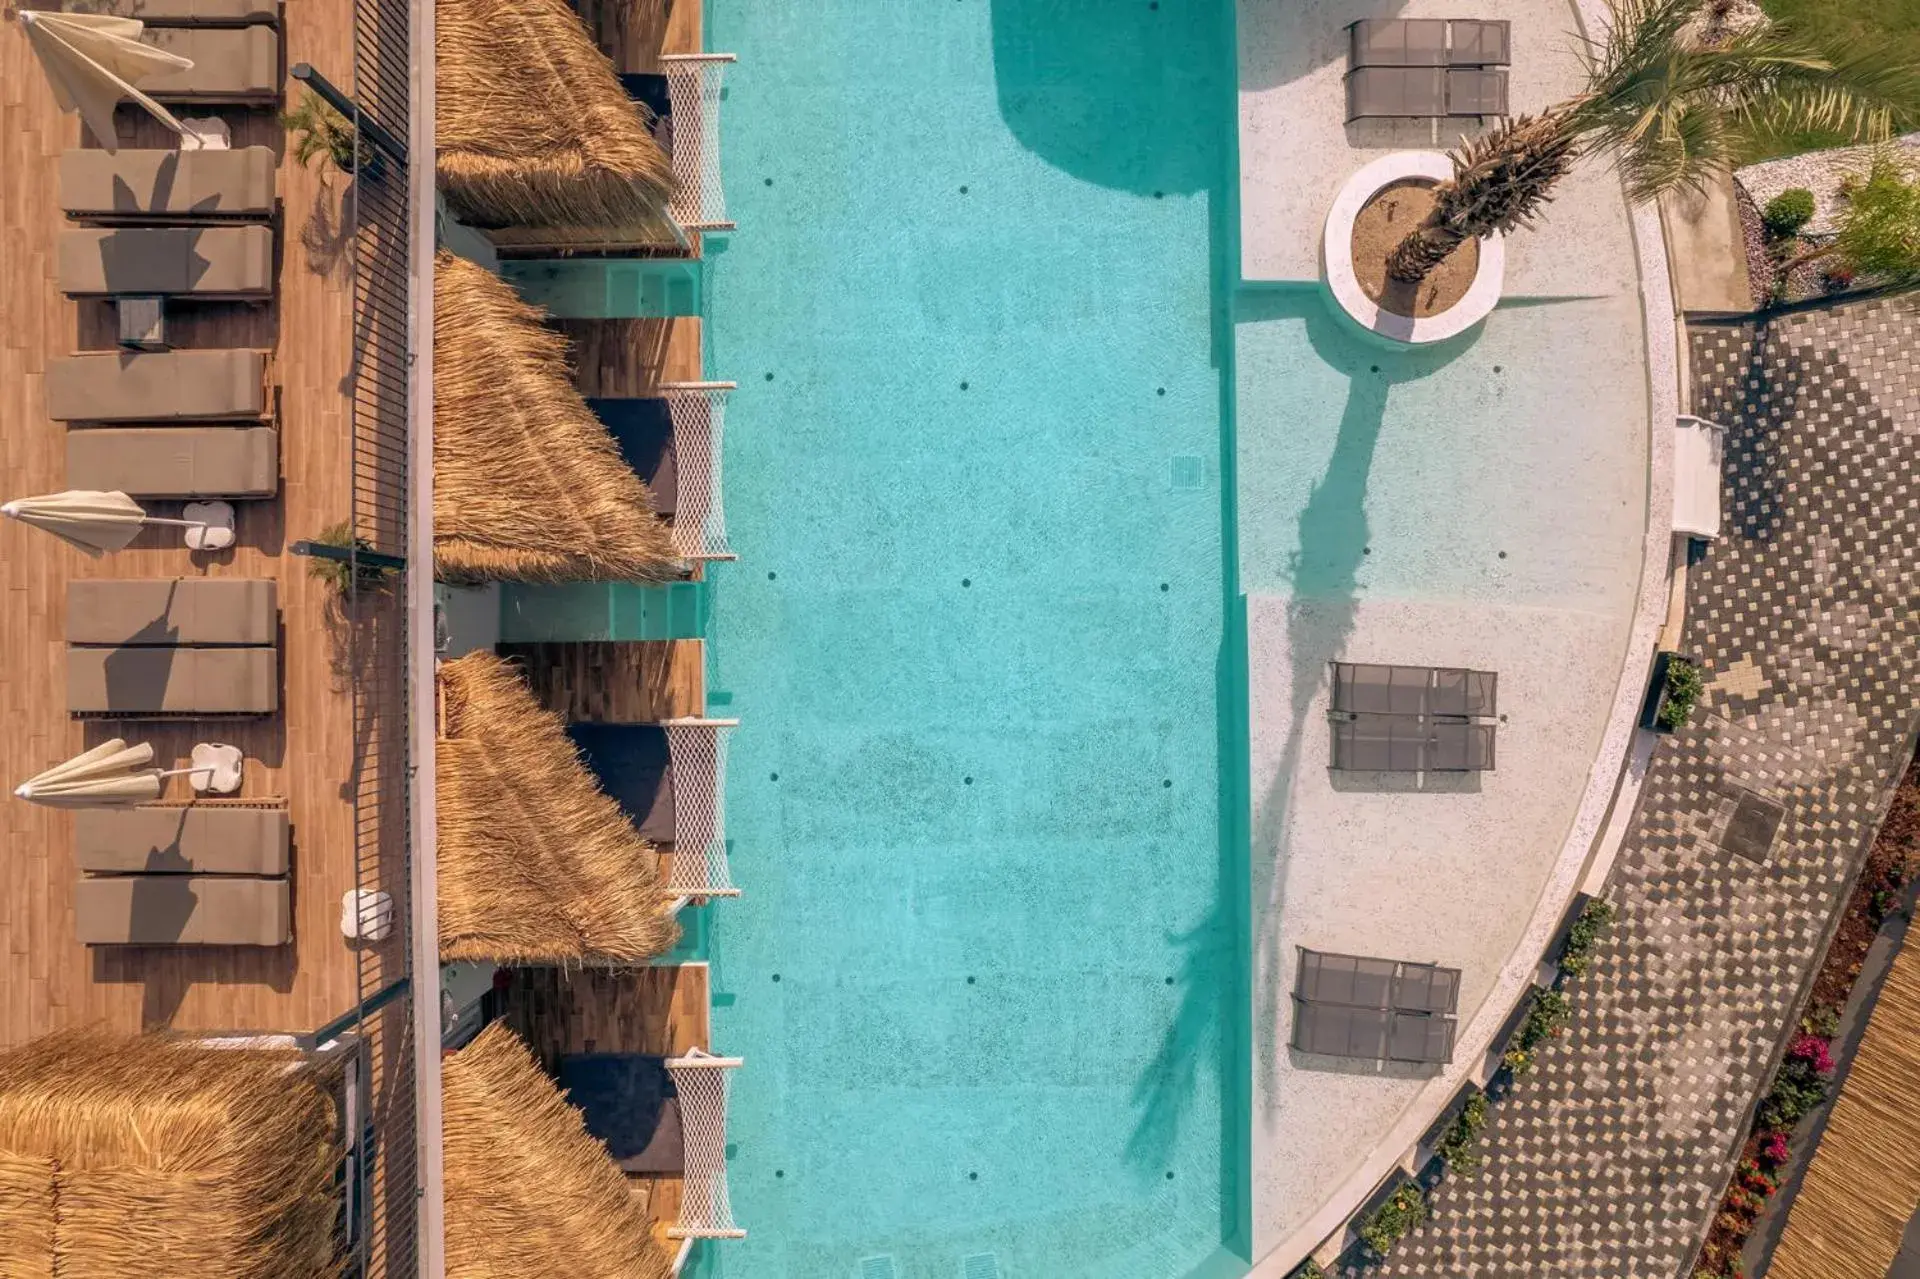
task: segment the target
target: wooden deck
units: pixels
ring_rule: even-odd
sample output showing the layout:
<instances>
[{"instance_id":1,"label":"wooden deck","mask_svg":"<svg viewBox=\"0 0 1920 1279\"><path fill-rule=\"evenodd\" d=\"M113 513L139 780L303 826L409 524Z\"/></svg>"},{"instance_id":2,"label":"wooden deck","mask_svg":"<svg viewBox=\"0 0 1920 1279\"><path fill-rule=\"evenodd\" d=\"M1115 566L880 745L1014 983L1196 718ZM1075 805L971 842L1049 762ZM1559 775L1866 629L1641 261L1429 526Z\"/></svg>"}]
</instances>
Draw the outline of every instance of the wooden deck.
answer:
<instances>
[{"instance_id":1,"label":"wooden deck","mask_svg":"<svg viewBox=\"0 0 1920 1279\"><path fill-rule=\"evenodd\" d=\"M245 795L284 797L293 824L295 942L283 948L85 948L73 938L71 818L58 812L9 799L0 946L8 967L0 992L0 1044L10 1045L67 1025L265 1030L310 1030L353 1006L359 994L355 957L338 933L339 898L355 884L355 827L349 788L358 762L344 663L346 623L327 588L285 546L347 517L350 492L349 406L343 390L351 363L351 256L341 214L342 176L281 163L278 295L272 306L214 305L169 308L174 341L183 346L257 345L275 352L283 481L279 499L239 504L238 546L215 556L189 553L175 530L154 529L125 551L92 561L44 534L9 521L0 526L0 643L11 659L0 686L8 732L0 736L0 770L9 785L112 735L153 742L161 762L183 760L194 740L232 741L247 754ZM64 709L64 595L71 577L265 576L279 580L284 711L271 719L168 724L75 722ZM49 356L112 346L111 312L106 303L74 304L55 289L56 163L62 149L82 144L78 119L60 114L17 22L0 23L0 385L0 473L6 498L65 489L64 427L46 417L41 379ZM301 0L285 7L286 64L305 60L346 84L352 58L353 10L348 0ZM284 151L284 135L268 111L221 108L240 145L258 142ZM158 127L123 108L123 136L159 146ZM186 778L175 778L168 798L187 797ZM156 514L178 514L177 504L154 503Z\"/></svg>"},{"instance_id":2,"label":"wooden deck","mask_svg":"<svg viewBox=\"0 0 1920 1279\"><path fill-rule=\"evenodd\" d=\"M609 1052L672 1056L694 1048L711 1049L708 968L703 964L630 970L587 970L568 973L549 968L515 970L505 994L503 1017L526 1041L550 1073L556 1072L560 1056L576 1053ZM683 1182L679 1176L629 1176L632 1193L643 1198L662 1238L678 1214Z\"/></svg>"}]
</instances>

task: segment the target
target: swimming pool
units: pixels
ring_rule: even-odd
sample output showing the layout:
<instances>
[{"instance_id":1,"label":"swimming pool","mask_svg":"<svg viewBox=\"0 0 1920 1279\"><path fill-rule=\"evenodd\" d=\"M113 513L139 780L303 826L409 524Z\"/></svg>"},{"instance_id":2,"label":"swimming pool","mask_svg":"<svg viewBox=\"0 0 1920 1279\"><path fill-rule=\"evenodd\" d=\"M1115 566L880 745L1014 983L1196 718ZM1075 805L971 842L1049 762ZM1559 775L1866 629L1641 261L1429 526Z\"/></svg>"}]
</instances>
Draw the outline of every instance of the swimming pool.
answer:
<instances>
[{"instance_id":1,"label":"swimming pool","mask_svg":"<svg viewBox=\"0 0 1920 1279\"><path fill-rule=\"evenodd\" d=\"M708 0L708 46L740 55L729 77L724 165L737 235L708 243L708 372L741 383L729 407L727 502L740 562L712 574L708 680L714 714L739 715L727 800L735 872L746 894L709 912L716 1048L745 1056L730 1114L732 1198L749 1238L701 1250L700 1273L744 1279L1157 1279L1245 1272L1230 1246L1244 1232L1247 1051L1239 746L1243 696L1227 619L1232 551L1223 239L1232 161L1231 9L1212 0L1119 4L1050 0L819 0L804 6Z\"/></svg>"}]
</instances>

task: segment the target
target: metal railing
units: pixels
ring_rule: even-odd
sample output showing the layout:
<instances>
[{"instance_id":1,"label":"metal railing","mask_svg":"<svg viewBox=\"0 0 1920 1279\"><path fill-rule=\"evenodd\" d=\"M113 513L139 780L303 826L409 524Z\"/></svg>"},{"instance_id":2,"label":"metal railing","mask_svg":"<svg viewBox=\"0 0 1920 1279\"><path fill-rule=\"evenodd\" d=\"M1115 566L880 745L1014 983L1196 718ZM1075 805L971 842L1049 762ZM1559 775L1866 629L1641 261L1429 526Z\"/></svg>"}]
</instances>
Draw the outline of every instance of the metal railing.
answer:
<instances>
[{"instance_id":1,"label":"metal railing","mask_svg":"<svg viewBox=\"0 0 1920 1279\"><path fill-rule=\"evenodd\" d=\"M410 482L410 414L411 199L406 147L410 114L410 0L354 0L354 59L346 95L306 67L295 72L324 97L343 99L356 129L356 169L346 197L353 238L353 330L350 405L351 486L348 588L344 602L352 709L353 753L348 785L353 802L356 881L361 890L390 896L392 931L384 940L355 942L358 1002L346 1019L367 1050L370 1103L364 1134L371 1157L354 1161L352 1199L361 1216L349 1272L365 1279L409 1279L418 1273L417 1201L419 1190L411 912L409 652L407 603Z\"/></svg>"}]
</instances>

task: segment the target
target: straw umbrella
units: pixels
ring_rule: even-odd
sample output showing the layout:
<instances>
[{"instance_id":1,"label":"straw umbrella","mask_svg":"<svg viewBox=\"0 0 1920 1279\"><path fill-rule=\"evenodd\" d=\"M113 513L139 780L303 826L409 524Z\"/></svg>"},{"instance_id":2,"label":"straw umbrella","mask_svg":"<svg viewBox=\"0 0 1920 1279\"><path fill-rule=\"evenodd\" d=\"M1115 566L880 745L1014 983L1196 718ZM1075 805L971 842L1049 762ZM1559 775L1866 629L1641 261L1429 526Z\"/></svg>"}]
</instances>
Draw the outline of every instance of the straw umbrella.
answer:
<instances>
[{"instance_id":1,"label":"straw umbrella","mask_svg":"<svg viewBox=\"0 0 1920 1279\"><path fill-rule=\"evenodd\" d=\"M93 557L128 546L144 525L178 526L187 530L187 544L194 549L218 549L233 544L233 517L231 505L223 502L188 504L186 519L174 519L151 516L136 502L123 492L71 490L59 493L10 501L0 506L0 514L49 532Z\"/></svg>"},{"instance_id":2,"label":"straw umbrella","mask_svg":"<svg viewBox=\"0 0 1920 1279\"><path fill-rule=\"evenodd\" d=\"M140 20L99 14L22 10L19 16L32 47L47 74L56 99L63 112L78 112L107 152L118 150L113 111L120 100L130 98L177 134L186 132L183 125L164 107L134 87L140 81L159 74L190 69L192 61L139 41L144 25Z\"/></svg>"},{"instance_id":3,"label":"straw umbrella","mask_svg":"<svg viewBox=\"0 0 1920 1279\"><path fill-rule=\"evenodd\" d=\"M212 765L165 771L149 767L155 755L152 747L145 742L131 747L117 737L36 775L15 789L16 797L47 806L64 808L129 806L158 799L167 777L215 771Z\"/></svg>"}]
</instances>

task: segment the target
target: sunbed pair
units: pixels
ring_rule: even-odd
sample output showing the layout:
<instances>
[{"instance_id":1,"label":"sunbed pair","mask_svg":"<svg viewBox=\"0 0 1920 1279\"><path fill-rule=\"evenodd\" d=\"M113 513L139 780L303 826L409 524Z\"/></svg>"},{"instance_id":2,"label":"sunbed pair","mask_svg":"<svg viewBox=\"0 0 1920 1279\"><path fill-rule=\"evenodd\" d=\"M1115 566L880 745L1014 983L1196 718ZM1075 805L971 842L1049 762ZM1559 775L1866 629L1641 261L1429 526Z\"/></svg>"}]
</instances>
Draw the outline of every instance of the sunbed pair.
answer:
<instances>
[{"instance_id":1,"label":"sunbed pair","mask_svg":"<svg viewBox=\"0 0 1920 1279\"><path fill-rule=\"evenodd\" d=\"M49 415L57 420L79 423L199 423L223 419L258 419L268 414L266 353L252 350L182 350L152 353L104 352L52 358L44 382ZM155 498L265 498L278 492L277 431L249 421L243 424L149 427L89 426L67 432L69 486Z\"/></svg>"},{"instance_id":2,"label":"sunbed pair","mask_svg":"<svg viewBox=\"0 0 1920 1279\"><path fill-rule=\"evenodd\" d=\"M200 578L120 581L81 579L69 582L67 625L67 694L69 711L75 715L146 718L185 715L261 715L279 708L277 584L269 579Z\"/></svg>"},{"instance_id":3,"label":"sunbed pair","mask_svg":"<svg viewBox=\"0 0 1920 1279\"><path fill-rule=\"evenodd\" d=\"M283 945L291 940L290 831L286 808L250 803L81 810L75 814L75 864L84 876L75 884L74 917L77 940L88 945Z\"/></svg>"}]
</instances>

